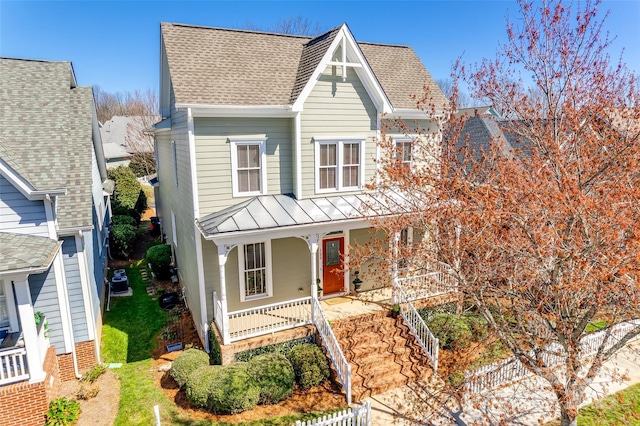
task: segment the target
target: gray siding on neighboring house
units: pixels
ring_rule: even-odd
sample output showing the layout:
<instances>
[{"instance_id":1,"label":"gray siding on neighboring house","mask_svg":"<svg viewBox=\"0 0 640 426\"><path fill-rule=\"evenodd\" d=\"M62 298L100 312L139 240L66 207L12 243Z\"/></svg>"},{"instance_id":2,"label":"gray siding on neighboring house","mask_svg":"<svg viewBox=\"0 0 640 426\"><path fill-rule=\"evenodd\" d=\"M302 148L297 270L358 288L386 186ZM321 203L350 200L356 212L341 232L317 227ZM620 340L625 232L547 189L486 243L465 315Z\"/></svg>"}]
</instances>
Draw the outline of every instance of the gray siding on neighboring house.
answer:
<instances>
[{"instance_id":1,"label":"gray siding on neighboring house","mask_svg":"<svg viewBox=\"0 0 640 426\"><path fill-rule=\"evenodd\" d=\"M205 215L239 203L251 197L232 197L231 145L228 139L234 137L267 137L266 153L267 171L267 194L284 194L293 192L292 152L292 119L282 118L196 118L195 122L196 154L200 216Z\"/></svg>"},{"instance_id":2,"label":"gray siding on neighboring house","mask_svg":"<svg viewBox=\"0 0 640 426\"><path fill-rule=\"evenodd\" d=\"M370 182L375 172L377 125L377 112L376 108L358 77L352 68L348 68L347 79L344 83L339 71L332 66L328 66L304 104L304 110L301 115L302 198L308 198L316 196L315 189L315 147L313 137L351 137L365 139L365 157L361 162L365 168L365 184Z\"/></svg>"},{"instance_id":3,"label":"gray siding on neighboring house","mask_svg":"<svg viewBox=\"0 0 640 426\"><path fill-rule=\"evenodd\" d=\"M0 175L0 231L49 237L44 201L40 200L30 201L2 175Z\"/></svg>"},{"instance_id":4,"label":"gray siding on neighboring house","mask_svg":"<svg viewBox=\"0 0 640 426\"><path fill-rule=\"evenodd\" d=\"M65 353L60 310L54 271L55 266L51 266L48 271L40 274L30 275L28 279L30 290L35 312L43 312L47 318L49 332L50 342L56 349L56 354L61 354Z\"/></svg>"},{"instance_id":5,"label":"gray siding on neighboring house","mask_svg":"<svg viewBox=\"0 0 640 426\"><path fill-rule=\"evenodd\" d=\"M89 336L87 329L87 323L85 309L85 303L82 291L82 281L81 281L77 250L74 236L62 238L63 243L62 247L63 259L68 295L73 327L74 340L76 343L88 340Z\"/></svg>"}]
</instances>

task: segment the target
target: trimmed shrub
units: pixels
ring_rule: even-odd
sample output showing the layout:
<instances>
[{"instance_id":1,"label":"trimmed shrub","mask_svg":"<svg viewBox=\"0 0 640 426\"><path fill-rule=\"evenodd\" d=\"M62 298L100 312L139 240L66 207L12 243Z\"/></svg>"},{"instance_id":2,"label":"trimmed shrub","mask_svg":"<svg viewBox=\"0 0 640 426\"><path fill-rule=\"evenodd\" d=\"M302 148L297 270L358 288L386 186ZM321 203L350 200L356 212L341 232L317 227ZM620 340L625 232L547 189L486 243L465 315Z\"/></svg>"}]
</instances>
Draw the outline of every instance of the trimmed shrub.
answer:
<instances>
[{"instance_id":1,"label":"trimmed shrub","mask_svg":"<svg viewBox=\"0 0 640 426\"><path fill-rule=\"evenodd\" d=\"M133 251L136 237L136 227L126 224L119 224L111 226L110 235L110 243L111 253L114 257L127 259Z\"/></svg>"},{"instance_id":2,"label":"trimmed shrub","mask_svg":"<svg viewBox=\"0 0 640 426\"><path fill-rule=\"evenodd\" d=\"M129 167L123 166L118 167L107 171L109 179L113 180L115 183L114 193L112 199L113 207L123 207L127 209L134 209L138 200L141 189L141 186L132 170Z\"/></svg>"},{"instance_id":3,"label":"trimmed shrub","mask_svg":"<svg viewBox=\"0 0 640 426\"><path fill-rule=\"evenodd\" d=\"M113 206L112 211L114 215L123 216L128 216L132 217L135 221L137 226L141 220L141 216L135 209L131 209L120 206Z\"/></svg>"},{"instance_id":4,"label":"trimmed shrub","mask_svg":"<svg viewBox=\"0 0 640 426\"><path fill-rule=\"evenodd\" d=\"M79 418L80 412L80 406L78 402L74 400L69 400L64 397L55 399L50 402L48 411L46 413L46 419L45 426L66 426L75 424Z\"/></svg>"},{"instance_id":5,"label":"trimmed shrub","mask_svg":"<svg viewBox=\"0 0 640 426\"><path fill-rule=\"evenodd\" d=\"M128 215L115 215L111 217L111 224L112 226L116 225L125 224L130 225L136 227L137 223L136 219Z\"/></svg>"},{"instance_id":6,"label":"trimmed shrub","mask_svg":"<svg viewBox=\"0 0 640 426\"><path fill-rule=\"evenodd\" d=\"M147 209L148 205L147 201L147 197L143 190L142 189L139 191L139 195L134 207L134 210L138 212L140 214L144 213Z\"/></svg>"},{"instance_id":7,"label":"trimmed shrub","mask_svg":"<svg viewBox=\"0 0 640 426\"><path fill-rule=\"evenodd\" d=\"M487 336L488 330L488 324L485 318L478 314L472 313L468 313L464 315L465 320L469 327L472 334L471 338L475 341L479 341L483 340Z\"/></svg>"},{"instance_id":8,"label":"trimmed shrub","mask_svg":"<svg viewBox=\"0 0 640 426\"><path fill-rule=\"evenodd\" d=\"M470 344L472 339L472 332L464 317L459 315L444 313L439 313L430 318L426 324L429 328L439 340L441 348L450 350L467 348Z\"/></svg>"},{"instance_id":9,"label":"trimmed shrub","mask_svg":"<svg viewBox=\"0 0 640 426\"><path fill-rule=\"evenodd\" d=\"M330 372L328 362L325 355L317 345L309 344L294 346L289 355L289 359L293 366L296 380L302 389L307 389L320 384L329 378Z\"/></svg>"},{"instance_id":10,"label":"trimmed shrub","mask_svg":"<svg viewBox=\"0 0 640 426\"><path fill-rule=\"evenodd\" d=\"M170 278L170 266L172 258L171 245L166 244L152 246L148 249L146 255L147 260L150 264L152 270L158 279L164 280Z\"/></svg>"},{"instance_id":11,"label":"trimmed shrub","mask_svg":"<svg viewBox=\"0 0 640 426\"><path fill-rule=\"evenodd\" d=\"M207 365L198 368L190 374L185 386L185 393L190 402L196 407L201 408L210 409L209 400L214 379L224 367L217 365Z\"/></svg>"},{"instance_id":12,"label":"trimmed shrub","mask_svg":"<svg viewBox=\"0 0 640 426\"><path fill-rule=\"evenodd\" d=\"M260 398L260 389L256 381L249 372L248 363L236 363L220 367L216 375L212 375L211 381L210 394L208 401L209 409L215 413L228 414L234 414L255 408Z\"/></svg>"},{"instance_id":13,"label":"trimmed shrub","mask_svg":"<svg viewBox=\"0 0 640 426\"><path fill-rule=\"evenodd\" d=\"M173 361L170 371L171 376L181 388L184 387L188 380L191 373L200 368L209 365L209 356L206 352L196 349L189 349L185 351Z\"/></svg>"},{"instance_id":14,"label":"trimmed shrub","mask_svg":"<svg viewBox=\"0 0 640 426\"><path fill-rule=\"evenodd\" d=\"M211 322L209 331L210 355L210 364L215 365L222 365L222 356L220 344L217 338L215 333L212 328L217 326Z\"/></svg>"},{"instance_id":15,"label":"trimmed shrub","mask_svg":"<svg viewBox=\"0 0 640 426\"><path fill-rule=\"evenodd\" d=\"M287 398L292 394L295 378L295 374L291 362L284 356L280 354L265 354L254 357L248 364L250 372L256 380L260 390L260 404L274 404Z\"/></svg>"},{"instance_id":16,"label":"trimmed shrub","mask_svg":"<svg viewBox=\"0 0 640 426\"><path fill-rule=\"evenodd\" d=\"M289 354L294 346L302 344L315 344L315 335L304 337L283 342L251 349L236 353L234 357L235 361L240 361L247 362L256 356L268 353L276 353L281 354L288 358Z\"/></svg>"}]
</instances>

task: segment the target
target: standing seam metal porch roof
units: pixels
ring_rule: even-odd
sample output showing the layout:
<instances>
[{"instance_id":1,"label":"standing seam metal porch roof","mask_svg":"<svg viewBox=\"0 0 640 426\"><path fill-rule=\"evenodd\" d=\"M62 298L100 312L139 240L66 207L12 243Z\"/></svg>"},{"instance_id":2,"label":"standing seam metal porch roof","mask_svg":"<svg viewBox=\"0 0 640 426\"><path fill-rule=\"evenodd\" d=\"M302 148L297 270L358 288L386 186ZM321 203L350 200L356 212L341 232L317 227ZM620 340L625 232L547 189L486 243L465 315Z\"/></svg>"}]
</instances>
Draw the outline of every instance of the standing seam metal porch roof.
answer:
<instances>
[{"instance_id":1,"label":"standing seam metal porch roof","mask_svg":"<svg viewBox=\"0 0 640 426\"><path fill-rule=\"evenodd\" d=\"M197 226L205 237L217 236L238 232L263 230L295 226L329 223L339 221L359 219L365 219L372 216L380 216L409 211L403 205L403 197L398 193L390 193L383 197L378 194L367 194L332 196L298 200L286 195L270 195L258 196L218 212L210 214L196 221Z\"/></svg>"}]
</instances>

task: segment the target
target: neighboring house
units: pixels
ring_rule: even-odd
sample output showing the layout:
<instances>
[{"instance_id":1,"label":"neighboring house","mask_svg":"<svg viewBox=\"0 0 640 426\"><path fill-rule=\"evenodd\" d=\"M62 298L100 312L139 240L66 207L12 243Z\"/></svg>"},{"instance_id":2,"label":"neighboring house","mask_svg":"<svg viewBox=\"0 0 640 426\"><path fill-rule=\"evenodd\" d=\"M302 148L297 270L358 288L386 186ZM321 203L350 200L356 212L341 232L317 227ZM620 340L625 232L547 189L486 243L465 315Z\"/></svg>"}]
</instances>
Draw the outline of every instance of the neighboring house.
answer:
<instances>
[{"instance_id":1,"label":"neighboring house","mask_svg":"<svg viewBox=\"0 0 640 426\"><path fill-rule=\"evenodd\" d=\"M146 116L114 116L108 121L100 125L100 131L106 163L108 169L115 168L121 165L127 166L134 153L139 152L146 153L154 151L153 138L143 133L143 129L148 126L157 121L158 117Z\"/></svg>"},{"instance_id":2,"label":"neighboring house","mask_svg":"<svg viewBox=\"0 0 640 426\"><path fill-rule=\"evenodd\" d=\"M103 191L106 170L91 87L78 87L71 63L0 58L0 214L0 363L0 405L4 424L42 425L48 401L56 396L61 381L73 379L99 361L99 346L110 211L109 195ZM33 316L46 316L46 326L37 326Z\"/></svg>"},{"instance_id":3,"label":"neighboring house","mask_svg":"<svg viewBox=\"0 0 640 426\"><path fill-rule=\"evenodd\" d=\"M355 271L342 270L342 260L349 257L349 247L371 239L368 204L372 201L364 186L376 176L376 160L382 155L377 144L384 118L402 117L436 133L440 122L428 119L412 97L428 87L439 104L445 105L446 99L411 47L356 42L346 23L315 38L165 23L161 25L161 112L164 119L154 126L158 165L159 213L163 221L163 230L174 251L179 277L203 342L210 322L214 320L224 344L262 333L269 333L280 327L259 322L265 319L262 308L295 307L316 296L316 282L320 283L322 298L342 295L351 290ZM404 154L404 161L411 162L413 137L400 132L386 131ZM360 275L365 290L375 286L364 269ZM240 323L250 324L253 318L259 326L249 329Z\"/></svg>"}]
</instances>

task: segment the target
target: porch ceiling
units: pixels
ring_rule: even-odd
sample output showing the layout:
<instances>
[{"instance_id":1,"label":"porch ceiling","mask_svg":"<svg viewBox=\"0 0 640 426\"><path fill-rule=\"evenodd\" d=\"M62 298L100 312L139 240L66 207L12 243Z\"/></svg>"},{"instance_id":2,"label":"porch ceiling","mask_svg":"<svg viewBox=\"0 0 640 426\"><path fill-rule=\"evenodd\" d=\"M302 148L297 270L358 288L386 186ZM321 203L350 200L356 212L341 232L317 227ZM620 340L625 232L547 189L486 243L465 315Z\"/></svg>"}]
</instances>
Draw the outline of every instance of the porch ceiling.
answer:
<instances>
[{"instance_id":1,"label":"porch ceiling","mask_svg":"<svg viewBox=\"0 0 640 426\"><path fill-rule=\"evenodd\" d=\"M380 216L398 213L409 210L404 206L403 197L399 194L394 192L383 196L379 194L365 194L336 196L297 200L290 196L281 194L258 196L218 212L207 215L196 221L197 225L204 236L208 237L236 232L251 231L324 223L354 219L364 219L374 216Z\"/></svg>"},{"instance_id":2,"label":"porch ceiling","mask_svg":"<svg viewBox=\"0 0 640 426\"><path fill-rule=\"evenodd\" d=\"M61 242L45 237L0 232L0 274L6 274L14 272L37 271L47 268L51 263L57 252Z\"/></svg>"}]
</instances>

